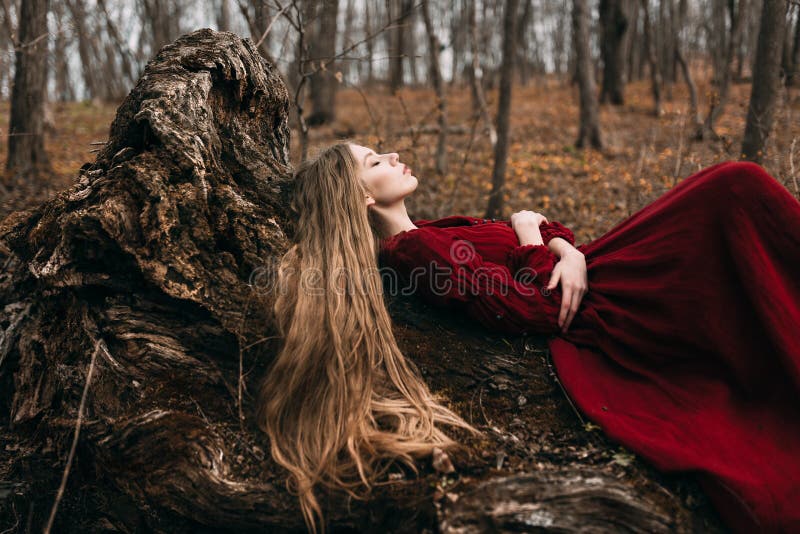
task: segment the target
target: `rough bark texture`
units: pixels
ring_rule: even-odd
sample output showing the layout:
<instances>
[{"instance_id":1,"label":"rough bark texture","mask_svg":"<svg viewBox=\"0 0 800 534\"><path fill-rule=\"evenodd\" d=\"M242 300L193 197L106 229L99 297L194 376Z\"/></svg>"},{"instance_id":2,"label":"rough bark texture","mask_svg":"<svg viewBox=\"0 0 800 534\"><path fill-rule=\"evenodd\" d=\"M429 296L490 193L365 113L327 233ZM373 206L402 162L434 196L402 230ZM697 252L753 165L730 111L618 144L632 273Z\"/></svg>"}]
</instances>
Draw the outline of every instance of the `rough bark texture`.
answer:
<instances>
[{"instance_id":1,"label":"rough bark texture","mask_svg":"<svg viewBox=\"0 0 800 534\"><path fill-rule=\"evenodd\" d=\"M274 260L287 246L293 231L287 207L291 184L288 158L287 93L275 68L260 56L251 40L201 29L161 49L119 109L106 144L94 163L83 166L75 185L35 209L11 214L0 225L0 464L0 527L39 530L50 512L75 427L90 364L94 360L77 451L53 531L235 532L303 529L296 499L284 489L285 473L270 460L268 441L253 425L253 391L275 349L270 311L274 290ZM348 501L338 494L322 498L330 527L378 532L475 531L505 532L581 525L592 531L715 531L720 525L693 480L685 477L664 477L614 445L570 408L549 368L542 338L504 340L455 315L432 310L416 299L400 298L389 302L402 350L418 364L433 389L448 397L458 412L487 431L484 439L468 441L469 450L453 456L457 472L441 476L423 461L419 477L401 471L390 476L396 483L378 487L369 503Z\"/></svg>"},{"instance_id":2,"label":"rough bark texture","mask_svg":"<svg viewBox=\"0 0 800 534\"><path fill-rule=\"evenodd\" d=\"M762 12L756 53L753 69L753 81L750 101L742 144L742 159L759 163L763 160L766 150L766 142L771 132L775 108L777 104L781 85L780 72L781 52L786 26L787 0L765 0Z\"/></svg>"},{"instance_id":3,"label":"rough bark texture","mask_svg":"<svg viewBox=\"0 0 800 534\"><path fill-rule=\"evenodd\" d=\"M596 93L596 89L591 61L589 37L589 13L586 0L573 0L573 33L574 47L576 51L576 77L578 82L580 97L580 119L579 132L575 144L578 148L590 145L598 149L602 148L599 125L598 103Z\"/></svg>"}]
</instances>

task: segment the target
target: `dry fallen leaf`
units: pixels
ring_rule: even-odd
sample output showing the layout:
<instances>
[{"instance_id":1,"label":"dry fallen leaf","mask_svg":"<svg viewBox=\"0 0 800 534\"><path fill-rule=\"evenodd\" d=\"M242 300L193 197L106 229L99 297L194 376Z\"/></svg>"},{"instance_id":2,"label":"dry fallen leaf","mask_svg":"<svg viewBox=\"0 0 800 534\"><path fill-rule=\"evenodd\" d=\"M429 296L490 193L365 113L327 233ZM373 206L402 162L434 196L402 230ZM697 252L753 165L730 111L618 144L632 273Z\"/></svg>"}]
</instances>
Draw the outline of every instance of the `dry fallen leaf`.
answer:
<instances>
[{"instance_id":1,"label":"dry fallen leaf","mask_svg":"<svg viewBox=\"0 0 800 534\"><path fill-rule=\"evenodd\" d=\"M455 469L447 453L440 448L434 447L432 454L432 464L435 470L442 473L451 473L455 471Z\"/></svg>"}]
</instances>

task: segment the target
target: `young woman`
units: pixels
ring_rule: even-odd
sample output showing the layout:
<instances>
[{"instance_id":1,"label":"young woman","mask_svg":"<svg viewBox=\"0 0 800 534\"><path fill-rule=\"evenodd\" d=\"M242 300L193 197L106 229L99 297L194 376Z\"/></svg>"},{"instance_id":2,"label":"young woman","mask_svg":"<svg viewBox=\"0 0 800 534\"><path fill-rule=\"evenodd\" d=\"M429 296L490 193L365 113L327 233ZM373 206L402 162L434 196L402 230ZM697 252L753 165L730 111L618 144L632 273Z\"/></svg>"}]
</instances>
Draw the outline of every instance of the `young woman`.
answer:
<instances>
[{"instance_id":1,"label":"young woman","mask_svg":"<svg viewBox=\"0 0 800 534\"><path fill-rule=\"evenodd\" d=\"M358 144L340 143L323 151L296 173L297 241L282 260L279 272L281 290L274 308L285 343L262 386L259 420L270 437L273 457L288 469L310 526L321 513L312 491L317 484L358 494L376 480L383 460L400 459L413 468L413 459L456 444L439 429L440 424L475 430L431 396L412 364L403 358L392 335L376 260L426 299L439 305L456 307L494 331L504 333L546 332L557 374L574 403L608 435L665 471L695 471L728 526L739 531L800 531L800 297L800 203L757 164L726 161L701 170L594 241L574 247L574 235L562 225L530 211L515 213L509 222L461 216L411 221L403 200L417 188L417 179L395 153L379 154Z\"/></svg>"}]
</instances>

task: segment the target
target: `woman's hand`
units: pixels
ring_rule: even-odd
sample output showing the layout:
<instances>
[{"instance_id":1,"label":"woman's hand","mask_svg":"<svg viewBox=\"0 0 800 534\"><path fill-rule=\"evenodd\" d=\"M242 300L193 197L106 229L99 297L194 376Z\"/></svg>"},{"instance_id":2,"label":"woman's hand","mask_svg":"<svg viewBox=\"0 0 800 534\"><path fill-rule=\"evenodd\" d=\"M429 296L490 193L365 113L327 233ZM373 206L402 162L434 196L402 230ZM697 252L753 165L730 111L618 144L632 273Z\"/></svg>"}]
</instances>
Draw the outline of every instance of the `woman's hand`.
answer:
<instances>
[{"instance_id":1,"label":"woman's hand","mask_svg":"<svg viewBox=\"0 0 800 534\"><path fill-rule=\"evenodd\" d=\"M561 284L562 302L558 321L558 325L562 328L562 333L566 333L579 307L581 301L588 289L588 280L586 264L584 255L576 249L572 249L565 252L555 266L551 274L550 280L547 286L548 291L554 289L560 280Z\"/></svg>"},{"instance_id":2,"label":"woman's hand","mask_svg":"<svg viewBox=\"0 0 800 534\"><path fill-rule=\"evenodd\" d=\"M534 245L542 245L543 241L539 227L542 222L548 222L546 217L539 213L527 210L513 213L510 219L511 225L516 233L521 245L533 244Z\"/></svg>"}]
</instances>

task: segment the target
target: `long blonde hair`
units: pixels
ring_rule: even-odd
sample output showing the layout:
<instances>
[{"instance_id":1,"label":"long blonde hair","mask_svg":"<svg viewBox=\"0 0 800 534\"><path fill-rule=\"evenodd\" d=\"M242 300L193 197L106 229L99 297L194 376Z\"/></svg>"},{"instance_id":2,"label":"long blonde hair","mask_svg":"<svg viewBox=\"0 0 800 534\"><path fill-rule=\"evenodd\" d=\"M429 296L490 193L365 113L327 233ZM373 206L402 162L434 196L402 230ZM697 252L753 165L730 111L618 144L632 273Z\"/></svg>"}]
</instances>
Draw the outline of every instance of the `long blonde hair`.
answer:
<instances>
[{"instance_id":1,"label":"long blonde hair","mask_svg":"<svg viewBox=\"0 0 800 534\"><path fill-rule=\"evenodd\" d=\"M343 490L355 498L364 498L392 460L398 460L417 472L413 459L430 455L434 447L449 448L458 444L437 427L440 423L479 432L438 401L423 381L414 363L405 359L393 335L391 319L386 308L377 260L376 235L370 223L365 201L366 188L359 178L358 163L346 142L328 147L296 169L293 208L297 217L294 243L281 259L278 269L278 293L274 306L278 333L284 341L258 392L258 425L270 436L272 457L290 473L286 486L298 496L306 525L315 533L318 518L324 530L322 511L314 492L315 486Z\"/></svg>"}]
</instances>

